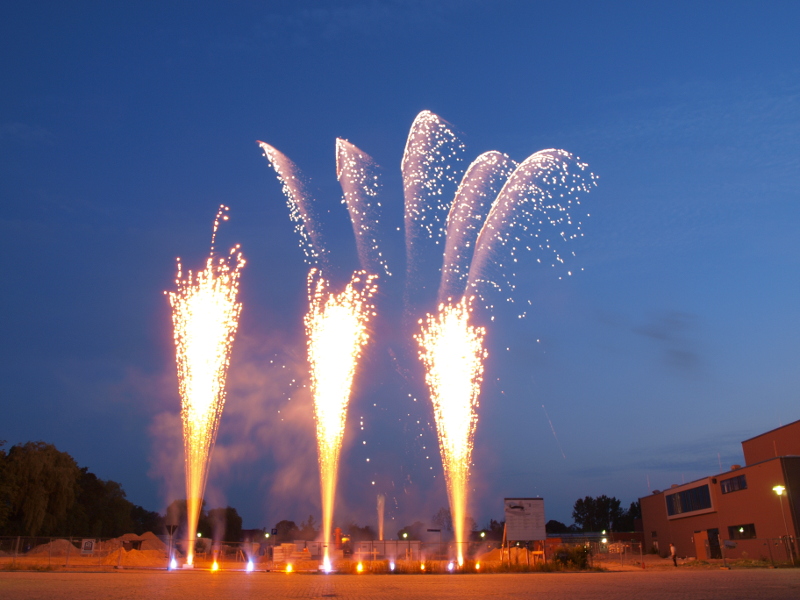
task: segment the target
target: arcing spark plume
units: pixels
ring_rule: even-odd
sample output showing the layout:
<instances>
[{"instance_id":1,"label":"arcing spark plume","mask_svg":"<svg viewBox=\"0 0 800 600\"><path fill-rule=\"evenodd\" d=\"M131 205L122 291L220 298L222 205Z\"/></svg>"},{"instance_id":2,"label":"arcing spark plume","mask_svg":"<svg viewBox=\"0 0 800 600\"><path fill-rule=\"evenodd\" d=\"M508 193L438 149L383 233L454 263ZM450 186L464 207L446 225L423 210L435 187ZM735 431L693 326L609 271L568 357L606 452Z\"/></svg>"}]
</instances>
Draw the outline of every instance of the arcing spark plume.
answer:
<instances>
[{"instance_id":1,"label":"arcing spark plume","mask_svg":"<svg viewBox=\"0 0 800 600\"><path fill-rule=\"evenodd\" d=\"M314 412L316 423L323 515L324 561L329 566L329 548L339 459L352 383L361 350L368 340L367 324L375 311L370 301L377 290L376 277L362 272L355 273L346 288L338 294L330 291L328 281L312 268L308 278L310 308L305 318L312 391L314 399Z\"/></svg>"},{"instance_id":2,"label":"arcing spark plume","mask_svg":"<svg viewBox=\"0 0 800 600\"><path fill-rule=\"evenodd\" d=\"M521 250L539 250L554 254L556 264L565 262L559 252L560 243L581 235L581 225L570 212L573 204L580 205L578 194L588 192L595 179L590 172L590 183L585 182L582 173L587 167L563 150L547 150L536 153L518 165L507 156L497 152L488 152L478 157L465 173L449 211L445 230L436 218L449 202L443 195L443 178L456 171L443 165L458 145L455 136L434 114L422 112L412 126L403 163L406 202L406 245L409 280L418 272L419 252L414 251L417 238L424 232L437 244L444 233L445 245L438 296L439 316L428 315L421 334L415 336L422 349L420 356L427 370L426 378L432 400L459 555L461 563L472 442L477 425L477 407L485 353L482 346L485 330L469 325L471 305L467 295L476 294L487 304L485 286L506 291L509 301L514 290L515 265Z\"/></svg>"},{"instance_id":3,"label":"arcing spark plume","mask_svg":"<svg viewBox=\"0 0 800 600\"><path fill-rule=\"evenodd\" d=\"M212 237L212 249L204 270L194 273L189 270L184 278L179 259L176 283L177 291L168 293L172 314L180 395L182 400L181 416L183 425L189 542L188 563L193 563L193 544L208 473L208 466L225 400L225 384L231 350L242 306L237 300L240 272L245 263L238 246L233 247L227 257L216 257L214 253L214 237ZM221 206L215 221L214 232L215 236L221 219L226 220L227 207Z\"/></svg>"},{"instance_id":4,"label":"arcing spark plume","mask_svg":"<svg viewBox=\"0 0 800 600\"><path fill-rule=\"evenodd\" d=\"M425 286L425 274L429 267L438 271L442 263L430 260L429 245L423 246L423 240L431 240L434 246L444 242L444 225L452 200L452 194L460 177L459 163L463 160L465 147L448 123L430 111L422 111L415 119L409 132L401 165L403 179L405 204L406 278L406 301L417 298Z\"/></svg>"},{"instance_id":5,"label":"arcing spark plume","mask_svg":"<svg viewBox=\"0 0 800 600\"><path fill-rule=\"evenodd\" d=\"M346 140L336 139L336 158L337 176L343 191L343 202L347 206L354 232L359 259L363 269L371 273L383 272L387 275L391 275L387 261L382 252L379 240L381 236L379 211L382 207L379 197L380 187L379 167L370 156Z\"/></svg>"},{"instance_id":6,"label":"arcing spark plume","mask_svg":"<svg viewBox=\"0 0 800 600\"><path fill-rule=\"evenodd\" d=\"M580 205L580 194L589 192L596 183L596 175L588 173L589 181L583 178L587 165L575 159L572 154L563 150L544 150L531 155L514 170L495 200L479 234L469 273L467 293L479 292L483 283L496 288L506 288L509 294L515 289L514 278L516 274L515 266L522 251L539 250L552 256L551 267L565 262L560 250L561 243L583 236L581 221L572 214L572 210Z\"/></svg>"},{"instance_id":7,"label":"arcing spark plume","mask_svg":"<svg viewBox=\"0 0 800 600\"><path fill-rule=\"evenodd\" d=\"M422 331L414 336L420 347L420 358L426 366L426 379L432 402L453 521L459 564L463 563L466 512L470 467L474 436L477 425L477 408L483 374L483 362L488 355L483 346L485 328L470 325L470 299L463 298L457 304L440 305L437 317L429 315L426 320L420 320Z\"/></svg>"},{"instance_id":8,"label":"arcing spark plume","mask_svg":"<svg viewBox=\"0 0 800 600\"><path fill-rule=\"evenodd\" d=\"M313 207L313 200L299 169L289 158L275 148L258 140L258 144L275 172L282 186L290 212L290 217L294 225L308 264L316 266L324 265L328 254L323 238L319 220L315 215Z\"/></svg>"},{"instance_id":9,"label":"arcing spark plume","mask_svg":"<svg viewBox=\"0 0 800 600\"><path fill-rule=\"evenodd\" d=\"M517 164L507 156L495 151L483 153L470 164L460 183L447 218L445 251L438 299L440 303L463 295L477 239L493 201Z\"/></svg>"}]
</instances>

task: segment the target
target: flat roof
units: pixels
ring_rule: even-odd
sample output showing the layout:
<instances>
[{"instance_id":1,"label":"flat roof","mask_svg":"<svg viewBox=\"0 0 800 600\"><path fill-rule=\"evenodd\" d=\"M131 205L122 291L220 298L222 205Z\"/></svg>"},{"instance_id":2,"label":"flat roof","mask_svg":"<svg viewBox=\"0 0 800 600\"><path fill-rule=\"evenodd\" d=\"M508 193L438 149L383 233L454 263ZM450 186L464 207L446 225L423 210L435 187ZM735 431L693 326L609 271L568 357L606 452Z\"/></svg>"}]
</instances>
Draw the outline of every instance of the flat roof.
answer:
<instances>
[{"instance_id":1,"label":"flat roof","mask_svg":"<svg viewBox=\"0 0 800 600\"><path fill-rule=\"evenodd\" d=\"M775 432L784 428L790 427L799 423L800 423L800 419L796 421L792 422L774 429L768 431L757 435L743 441L742 444L756 439L767 435Z\"/></svg>"},{"instance_id":2,"label":"flat roof","mask_svg":"<svg viewBox=\"0 0 800 600\"><path fill-rule=\"evenodd\" d=\"M705 476L686 483L678 484L662 490L654 490L646 496L639 497L639 499L646 498L652 496L674 492L676 490L681 491L694 484L713 478L718 478L735 473L746 470L757 465L776 460L785 459L800 459L799 455L784 455L786 456L771 457L755 463L741 466L737 469L726 471L719 473Z\"/></svg>"}]
</instances>

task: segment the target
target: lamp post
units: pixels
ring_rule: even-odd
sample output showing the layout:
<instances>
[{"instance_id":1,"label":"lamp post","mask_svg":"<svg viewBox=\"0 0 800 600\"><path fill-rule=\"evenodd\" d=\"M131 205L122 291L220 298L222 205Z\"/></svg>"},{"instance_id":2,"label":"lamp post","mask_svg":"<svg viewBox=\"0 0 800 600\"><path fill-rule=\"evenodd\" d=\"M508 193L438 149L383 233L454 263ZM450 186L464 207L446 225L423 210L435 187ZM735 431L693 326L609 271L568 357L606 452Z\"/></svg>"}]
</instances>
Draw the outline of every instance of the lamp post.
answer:
<instances>
[{"instance_id":1,"label":"lamp post","mask_svg":"<svg viewBox=\"0 0 800 600\"><path fill-rule=\"evenodd\" d=\"M789 534L788 526L786 521L784 507L783 509L782 497L787 488L781 485L777 485L773 487L773 491L775 491L779 498L779 502L781 509L782 516L785 528L789 553L790 560L794 565L793 547L792 540Z\"/></svg>"}]
</instances>

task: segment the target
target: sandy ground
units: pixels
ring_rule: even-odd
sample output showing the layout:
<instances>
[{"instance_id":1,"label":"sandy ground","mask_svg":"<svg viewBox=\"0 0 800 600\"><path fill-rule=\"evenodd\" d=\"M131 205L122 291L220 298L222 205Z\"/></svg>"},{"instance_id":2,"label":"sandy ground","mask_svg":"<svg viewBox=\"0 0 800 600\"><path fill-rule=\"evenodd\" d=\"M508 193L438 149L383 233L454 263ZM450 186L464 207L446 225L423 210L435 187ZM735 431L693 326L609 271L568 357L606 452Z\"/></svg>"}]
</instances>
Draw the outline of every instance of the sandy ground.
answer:
<instances>
[{"instance_id":1,"label":"sandy ground","mask_svg":"<svg viewBox=\"0 0 800 600\"><path fill-rule=\"evenodd\" d=\"M138 600L195 600L199 598L223 598L227 600L245 600L269 598L338 598L374 600L401 598L407 600L491 598L495 599L600 600L656 600L665 599L696 600L783 600L800 598L800 569L700 570L674 568L670 570L646 570L622 572L453 575L340 575L187 571L113 571L102 573L34 572L0 572L0 599L29 600L56 598L67 600L103 599Z\"/></svg>"}]
</instances>

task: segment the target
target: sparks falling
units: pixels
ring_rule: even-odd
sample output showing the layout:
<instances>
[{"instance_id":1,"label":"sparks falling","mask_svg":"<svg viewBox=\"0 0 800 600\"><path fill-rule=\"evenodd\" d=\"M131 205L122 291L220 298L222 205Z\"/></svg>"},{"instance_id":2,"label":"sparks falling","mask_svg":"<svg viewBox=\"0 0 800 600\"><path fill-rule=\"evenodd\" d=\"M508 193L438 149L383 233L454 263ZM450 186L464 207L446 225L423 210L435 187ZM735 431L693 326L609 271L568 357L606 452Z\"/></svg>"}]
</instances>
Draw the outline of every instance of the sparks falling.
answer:
<instances>
[{"instance_id":1,"label":"sparks falling","mask_svg":"<svg viewBox=\"0 0 800 600\"><path fill-rule=\"evenodd\" d=\"M339 459L352 383L359 357L369 337L367 325L375 310L370 300L377 291L376 276L362 272L355 272L350 282L340 294L329 291L329 282L312 269L308 279L310 309L305 318L312 391L314 399L314 411L317 433L318 455L323 514L322 527L324 550L324 564L330 564L329 544L331 539L333 511Z\"/></svg>"},{"instance_id":2,"label":"sparks falling","mask_svg":"<svg viewBox=\"0 0 800 600\"><path fill-rule=\"evenodd\" d=\"M220 222L227 219L227 207L221 206L215 219L211 250L204 269L195 273L190 270L184 276L179 258L176 282L177 291L168 293L172 312L183 429L185 465L189 546L186 563L192 564L197 525L208 473L208 466L225 400L225 384L231 350L242 306L237 297L241 270L245 263L238 245L231 249L227 257L215 256L214 241Z\"/></svg>"},{"instance_id":3,"label":"sparks falling","mask_svg":"<svg viewBox=\"0 0 800 600\"><path fill-rule=\"evenodd\" d=\"M414 336L420 347L419 355L426 368L426 381L431 395L452 516L459 565L463 564L467 499L472 449L478 418L476 412L484 368L483 363L488 354L483 345L486 329L470 324L470 299L463 298L457 304L440 304L438 315L428 315L426 320L420 320L422 331Z\"/></svg>"},{"instance_id":4,"label":"sparks falling","mask_svg":"<svg viewBox=\"0 0 800 600\"><path fill-rule=\"evenodd\" d=\"M381 185L379 167L370 156L346 140L336 138L336 164L337 176L343 192L342 202L347 206L353 228L360 264L363 269L372 273L382 272L391 277L390 268L381 248L380 212L382 207L380 200Z\"/></svg>"}]
</instances>

